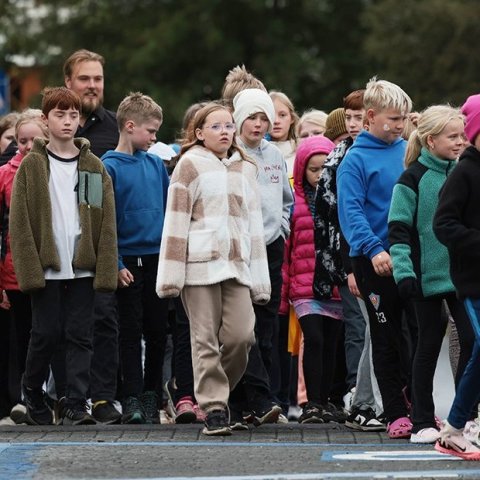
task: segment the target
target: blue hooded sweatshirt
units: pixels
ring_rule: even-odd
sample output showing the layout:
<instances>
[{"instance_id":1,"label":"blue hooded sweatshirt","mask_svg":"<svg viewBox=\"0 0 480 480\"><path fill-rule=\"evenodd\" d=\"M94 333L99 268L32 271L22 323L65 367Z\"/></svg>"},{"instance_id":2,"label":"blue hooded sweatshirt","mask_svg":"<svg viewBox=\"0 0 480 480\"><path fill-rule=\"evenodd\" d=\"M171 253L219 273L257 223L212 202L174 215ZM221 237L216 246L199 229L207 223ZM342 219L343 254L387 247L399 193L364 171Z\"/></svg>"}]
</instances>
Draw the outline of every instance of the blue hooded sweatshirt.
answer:
<instances>
[{"instance_id":1,"label":"blue hooded sweatshirt","mask_svg":"<svg viewBox=\"0 0 480 480\"><path fill-rule=\"evenodd\" d=\"M125 268L121 256L139 256L159 253L163 227L169 181L168 175L162 160L158 156L139 150L132 155L110 150L101 158L107 170L112 179L115 197L119 261L119 270Z\"/></svg>"},{"instance_id":2,"label":"blue hooded sweatshirt","mask_svg":"<svg viewBox=\"0 0 480 480\"><path fill-rule=\"evenodd\" d=\"M338 200L338 210L341 229L350 247L350 257L365 256L371 259L380 252L389 250L388 233L388 215L394 186L404 169L404 160L406 141L401 138L389 144L367 132L362 130L346 155L338 170L337 178Z\"/></svg>"}]
</instances>

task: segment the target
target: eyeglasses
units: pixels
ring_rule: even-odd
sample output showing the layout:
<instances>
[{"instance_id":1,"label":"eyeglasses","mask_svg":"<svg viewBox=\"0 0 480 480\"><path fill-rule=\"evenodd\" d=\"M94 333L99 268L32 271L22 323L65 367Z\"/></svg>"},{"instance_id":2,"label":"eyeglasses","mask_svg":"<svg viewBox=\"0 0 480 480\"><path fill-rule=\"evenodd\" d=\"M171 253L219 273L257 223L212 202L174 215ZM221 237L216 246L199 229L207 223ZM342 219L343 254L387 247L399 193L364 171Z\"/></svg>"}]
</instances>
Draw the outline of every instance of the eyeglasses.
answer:
<instances>
[{"instance_id":1,"label":"eyeglasses","mask_svg":"<svg viewBox=\"0 0 480 480\"><path fill-rule=\"evenodd\" d=\"M219 123L214 123L216 124L209 125L205 125L204 128L210 128L213 132L218 133L222 131L223 129L228 132L235 132L236 130L236 125L233 123L227 123L223 124Z\"/></svg>"}]
</instances>

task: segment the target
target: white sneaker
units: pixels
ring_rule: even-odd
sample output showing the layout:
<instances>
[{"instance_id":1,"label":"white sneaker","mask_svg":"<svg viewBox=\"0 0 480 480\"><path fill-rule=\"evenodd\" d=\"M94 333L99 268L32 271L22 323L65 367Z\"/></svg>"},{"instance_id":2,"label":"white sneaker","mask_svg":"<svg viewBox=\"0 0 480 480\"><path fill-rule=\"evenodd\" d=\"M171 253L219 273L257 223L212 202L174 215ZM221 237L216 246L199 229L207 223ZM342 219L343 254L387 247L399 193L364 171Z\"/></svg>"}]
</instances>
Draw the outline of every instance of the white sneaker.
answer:
<instances>
[{"instance_id":1,"label":"white sneaker","mask_svg":"<svg viewBox=\"0 0 480 480\"><path fill-rule=\"evenodd\" d=\"M288 418L282 413L281 413L278 418L277 423L284 424L288 424L289 422Z\"/></svg>"},{"instance_id":2,"label":"white sneaker","mask_svg":"<svg viewBox=\"0 0 480 480\"><path fill-rule=\"evenodd\" d=\"M6 416L0 419L0 426L11 426L16 425L15 422L8 416Z\"/></svg>"},{"instance_id":3,"label":"white sneaker","mask_svg":"<svg viewBox=\"0 0 480 480\"><path fill-rule=\"evenodd\" d=\"M477 419L468 421L465 425L463 433L464 437L471 442L477 442L480 431L480 427L479 420L477 417Z\"/></svg>"},{"instance_id":4,"label":"white sneaker","mask_svg":"<svg viewBox=\"0 0 480 480\"><path fill-rule=\"evenodd\" d=\"M423 444L431 444L436 442L440 437L440 432L436 429L432 427L422 429L416 433L412 433L410 439L410 443Z\"/></svg>"},{"instance_id":5,"label":"white sneaker","mask_svg":"<svg viewBox=\"0 0 480 480\"><path fill-rule=\"evenodd\" d=\"M22 424L26 423L27 415L27 413L26 406L20 403L19 403L12 407L10 414L10 417L15 424Z\"/></svg>"},{"instance_id":6,"label":"white sneaker","mask_svg":"<svg viewBox=\"0 0 480 480\"><path fill-rule=\"evenodd\" d=\"M352 387L351 390L346 393L343 397L344 407L347 412L350 413L352 408L352 404L353 398L356 388L357 387Z\"/></svg>"},{"instance_id":7,"label":"white sneaker","mask_svg":"<svg viewBox=\"0 0 480 480\"><path fill-rule=\"evenodd\" d=\"M463 436L462 429L457 429L452 426L446 421L444 426L441 431L439 440L435 443L435 450L445 454L456 456L466 460L480 461L480 449L473 444Z\"/></svg>"},{"instance_id":8,"label":"white sneaker","mask_svg":"<svg viewBox=\"0 0 480 480\"><path fill-rule=\"evenodd\" d=\"M302 413L302 408L297 405L291 405L289 408L287 417L289 421L297 421L300 416Z\"/></svg>"}]
</instances>

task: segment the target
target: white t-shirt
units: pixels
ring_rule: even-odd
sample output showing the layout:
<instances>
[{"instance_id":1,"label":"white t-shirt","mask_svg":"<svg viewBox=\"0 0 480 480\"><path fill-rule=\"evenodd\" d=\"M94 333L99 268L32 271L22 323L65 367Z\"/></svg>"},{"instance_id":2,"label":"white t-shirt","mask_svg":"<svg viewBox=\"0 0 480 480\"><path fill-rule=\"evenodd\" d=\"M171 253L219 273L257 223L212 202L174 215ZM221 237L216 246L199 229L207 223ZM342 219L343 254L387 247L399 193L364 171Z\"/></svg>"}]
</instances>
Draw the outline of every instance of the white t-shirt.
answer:
<instances>
[{"instance_id":1,"label":"white t-shirt","mask_svg":"<svg viewBox=\"0 0 480 480\"><path fill-rule=\"evenodd\" d=\"M77 195L78 173L78 156L68 159L62 159L48 150L50 172L49 181L49 190L52 209L52 223L55 242L60 259L61 267L60 271L49 269L45 270L45 280L61 280L92 276L93 272L73 268L73 262L76 244L81 234Z\"/></svg>"}]
</instances>

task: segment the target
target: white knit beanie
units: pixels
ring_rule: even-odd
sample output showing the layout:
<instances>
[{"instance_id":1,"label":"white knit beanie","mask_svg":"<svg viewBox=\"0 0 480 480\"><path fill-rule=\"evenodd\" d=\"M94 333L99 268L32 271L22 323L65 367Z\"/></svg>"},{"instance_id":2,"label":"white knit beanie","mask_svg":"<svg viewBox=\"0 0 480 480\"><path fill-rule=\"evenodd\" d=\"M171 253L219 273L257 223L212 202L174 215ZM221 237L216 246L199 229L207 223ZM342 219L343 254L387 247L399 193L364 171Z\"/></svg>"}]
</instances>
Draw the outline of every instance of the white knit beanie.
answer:
<instances>
[{"instance_id":1,"label":"white knit beanie","mask_svg":"<svg viewBox=\"0 0 480 480\"><path fill-rule=\"evenodd\" d=\"M269 130L272 128L275 117L275 112L274 105L269 95L264 90L253 88L240 91L233 99L233 106L234 110L233 115L237 129L237 133L240 133L243 122L250 116L260 112L265 113L270 123Z\"/></svg>"}]
</instances>

